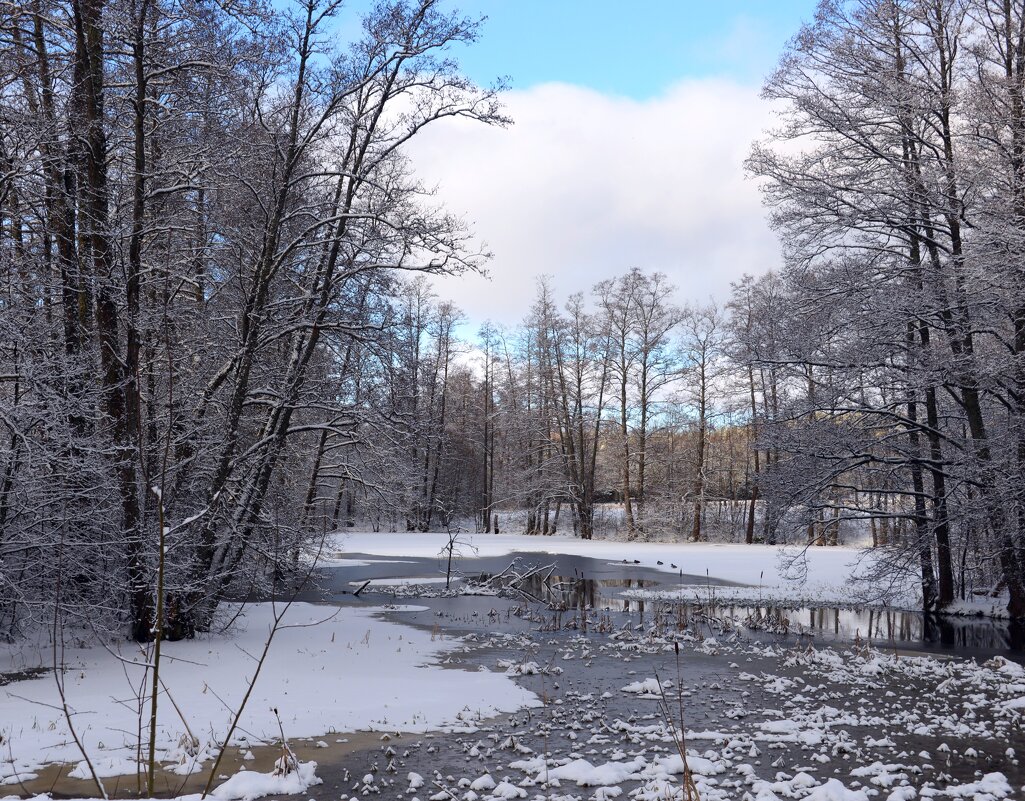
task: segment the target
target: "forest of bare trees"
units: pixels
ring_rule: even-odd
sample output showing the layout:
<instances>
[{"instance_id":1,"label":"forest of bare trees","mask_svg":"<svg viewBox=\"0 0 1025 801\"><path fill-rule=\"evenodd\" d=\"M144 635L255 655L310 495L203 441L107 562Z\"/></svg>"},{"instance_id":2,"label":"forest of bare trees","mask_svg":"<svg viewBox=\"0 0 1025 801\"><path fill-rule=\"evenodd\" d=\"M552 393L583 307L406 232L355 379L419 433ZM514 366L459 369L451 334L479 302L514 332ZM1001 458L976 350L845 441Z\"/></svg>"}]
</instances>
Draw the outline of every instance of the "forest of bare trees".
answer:
<instances>
[{"instance_id":1,"label":"forest of bare trees","mask_svg":"<svg viewBox=\"0 0 1025 801\"><path fill-rule=\"evenodd\" d=\"M334 529L491 531L820 546L868 542L883 556L877 570L920 577L926 610L978 595L1006 596L1009 614L1025 615L1025 5L1007 0L827 0L788 46L764 91L780 111L778 126L753 148L747 169L760 180L786 257L781 272L753 264L723 303L683 303L686 292L658 270L634 268L563 297L543 278L520 326L475 325L433 290L428 275L478 268L486 255L417 182L402 147L433 121L454 115L504 125L498 88L480 89L462 77L445 51L476 36L478 23L441 13L432 0L380 5L344 51L330 43L336 3L308 0L286 16L254 3L170 3L165 0L34 0L0 10L0 160L0 633L11 636L46 619L56 598L143 641L160 625L170 638L210 627L219 599L287 579Z\"/></svg>"},{"instance_id":2,"label":"forest of bare trees","mask_svg":"<svg viewBox=\"0 0 1025 801\"><path fill-rule=\"evenodd\" d=\"M219 598L254 577L277 573L300 556L309 461L334 466L344 444L358 440L368 388L347 379L373 357L381 331L403 343L387 303L404 271L453 272L474 267L479 259L460 223L436 207L412 175L403 156L403 145L437 119L456 115L494 124L504 123L493 91L479 89L461 76L445 51L476 36L477 22L441 13L433 2L381 4L365 22L360 37L344 50L332 45L336 0L301 2L287 14L262 3L181 3L158 0L42 0L4 7L1 18L3 90L0 129L3 300L0 318L0 379L4 446L0 459L0 629L10 632L40 617L56 594L89 616L119 619L139 641L151 637L157 576L164 576L164 628L176 638L208 626ZM393 423L419 410L397 396ZM395 376L395 393L410 395L401 382L419 377Z\"/></svg>"},{"instance_id":3,"label":"forest of bare trees","mask_svg":"<svg viewBox=\"0 0 1025 801\"><path fill-rule=\"evenodd\" d=\"M839 513L866 508L882 520L895 516L912 524L902 556L921 570L925 608L951 603L976 573L1007 594L1010 614L1025 616L1025 287L1022 254L1025 208L1025 7L1009 0L878 1L821 4L815 21L796 36L764 90L785 109L777 132L753 153L749 167L766 180L767 196L786 249L785 297L792 312L783 315L771 349L752 341L754 356L783 372L790 393L804 380L804 391L787 399L792 424L771 434L775 445L791 455L779 473L808 507Z\"/></svg>"}]
</instances>

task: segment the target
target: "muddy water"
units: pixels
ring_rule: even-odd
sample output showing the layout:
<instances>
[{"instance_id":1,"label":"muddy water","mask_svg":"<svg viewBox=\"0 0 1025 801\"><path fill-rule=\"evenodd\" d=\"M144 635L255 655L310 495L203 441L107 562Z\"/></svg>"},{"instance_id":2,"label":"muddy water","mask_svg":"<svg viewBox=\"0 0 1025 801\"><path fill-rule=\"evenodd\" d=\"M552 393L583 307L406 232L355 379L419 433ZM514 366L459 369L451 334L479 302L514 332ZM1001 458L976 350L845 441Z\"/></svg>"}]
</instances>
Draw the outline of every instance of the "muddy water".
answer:
<instances>
[{"instance_id":1,"label":"muddy water","mask_svg":"<svg viewBox=\"0 0 1025 801\"><path fill-rule=\"evenodd\" d=\"M415 741L413 735L384 734L377 732L361 732L342 735L326 735L322 738L307 738L291 740L288 747L301 762L314 761L340 765L347 759L356 759L358 755L374 752L384 742L389 742L398 748ZM36 771L37 778L19 785L8 785L1 788L0 796L19 791L26 797L48 792L53 798L88 798L97 796L96 786L91 780L71 779L66 774L75 765L55 764ZM279 746L253 746L246 748L227 748L218 771L221 781L243 769L267 773L272 771L283 752ZM165 770L158 770L155 775L156 797L170 798L184 794L202 793L209 777L210 763L205 763L199 772L184 777ZM142 774L105 778L103 782L110 797L128 798L137 797L146 784L146 776Z\"/></svg>"}]
</instances>

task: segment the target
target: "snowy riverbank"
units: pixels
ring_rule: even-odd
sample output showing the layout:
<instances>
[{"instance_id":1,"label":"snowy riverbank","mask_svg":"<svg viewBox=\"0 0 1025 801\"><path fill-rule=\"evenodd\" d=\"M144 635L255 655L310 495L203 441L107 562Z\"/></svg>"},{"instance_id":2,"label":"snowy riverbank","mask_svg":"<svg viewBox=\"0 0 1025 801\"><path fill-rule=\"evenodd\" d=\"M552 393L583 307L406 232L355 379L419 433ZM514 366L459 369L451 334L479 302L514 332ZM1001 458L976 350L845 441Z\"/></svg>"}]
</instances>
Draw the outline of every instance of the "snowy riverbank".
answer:
<instances>
[{"instance_id":1,"label":"snowy riverbank","mask_svg":"<svg viewBox=\"0 0 1025 801\"><path fill-rule=\"evenodd\" d=\"M634 591L637 597L676 597L707 601L712 594L719 600L748 603L774 603L807 606L833 606L872 605L914 610L920 608L920 591L915 577L889 575L884 579L870 578L873 556L872 549L847 546L807 548L782 546L700 543L629 542L608 540L584 540L562 536L531 536L512 534L459 534L462 557L497 557L514 553L563 554L583 556L619 563L625 561L667 573L664 588ZM363 554L385 557L437 557L449 539L443 533L389 533L341 532L330 538L322 564L336 564L348 554ZM743 586L710 586L701 577L716 579ZM681 574L692 577L686 583L673 579Z\"/></svg>"},{"instance_id":2,"label":"snowy riverbank","mask_svg":"<svg viewBox=\"0 0 1025 801\"><path fill-rule=\"evenodd\" d=\"M699 670L693 702L706 710L687 734L702 749L692 754L703 799L731 799L745 787L762 798L869 799L875 784L896 799L911 798L908 776L929 758L911 759L912 745L887 738L914 714L916 738L961 740L995 759L1003 752L987 747L1017 731L1024 689L1022 668L998 659L985 667L970 661L907 657L863 650L793 649L745 641L726 629L718 643L706 625L699 633L639 632L629 619L604 628L594 619L595 639L547 630L539 637L492 630L502 616L475 621L475 632L458 639L395 622L418 607L389 607L399 615L383 619L380 607L294 604L279 629L233 742L244 755L249 746L278 742L280 724L288 739L324 738L311 747L326 747L347 731L470 732L482 739L498 714L540 705L539 692L558 706L563 691L569 705L592 716L591 751L576 753L577 723L566 722L566 746L548 762L506 763L525 776L496 783L514 795L479 794L480 799L528 798L531 786L564 773L565 783L582 783L571 772L614 765L616 782L594 798L613 798L624 784L638 801L650 801L672 790L674 772L660 751L627 760L620 748L652 735L650 718L620 732L611 712L625 719L635 712L632 685L665 671L673 635L683 638L687 671ZM913 606L914 586L904 582L884 587L857 581L872 553L856 547L793 549L764 546L583 541L567 537L461 534L456 566L474 556L496 558L519 554L587 556L615 566L647 567L665 574L661 593L695 593L697 600L862 604L868 592ZM270 604L251 604L229 633L165 645L157 748L163 772L174 777L209 772L216 743L221 741L245 691L274 616ZM101 777L133 775L137 770L143 653L124 644L120 652L71 646L65 651L67 696L74 722ZM67 729L51 672L18 677L0 689L0 782L15 791L50 763L63 763L61 775L89 776ZM324 566L421 571L416 581L436 581L444 566L436 559L449 538L443 534L340 533L327 544ZM332 751L308 753L299 773L276 777L242 761L220 772L226 780L214 794L221 801L287 794L337 798L338 785L315 786L339 766L311 762ZM0 674L52 666L51 650L41 643L0 648ZM963 776L948 795L990 801L1013 793L1003 774L991 771L978 781ZM524 665L471 656L472 674L445 666L455 651L476 645L512 649ZM950 705L918 709L915 685L955 688ZM814 772L832 759L838 768L856 747L857 772L842 782ZM965 729L953 700L970 691L980 717ZM737 761L741 739L744 753L789 748L786 780L778 757ZM850 689L866 694L852 708L839 711L812 702L837 703ZM406 575L374 579L380 586L403 587L414 579ZM592 663L610 687L599 693L590 684ZM794 572L795 556L807 559L808 582ZM886 762L869 760L883 747L895 751ZM614 730L627 739L621 744L605 740ZM848 741L848 729L859 729L861 741ZM609 698L627 695L622 710ZM757 686L768 696L750 697Z\"/></svg>"},{"instance_id":3,"label":"snowy riverbank","mask_svg":"<svg viewBox=\"0 0 1025 801\"><path fill-rule=\"evenodd\" d=\"M460 640L433 637L430 633L381 619L376 609L293 604L275 637L233 741L242 746L279 742L278 714L286 737L294 738L363 730L394 731L471 730L476 720L537 703L536 698L501 673L477 672L469 682L465 671L442 668L443 659L461 646ZM208 771L214 743L222 740L246 690L273 619L270 604L250 604L229 633L165 644L161 675L166 691L160 698L157 746L160 762L181 774ZM75 726L101 775L134 774L140 719L138 691L144 676L144 653L124 643L117 652L100 647L76 648L70 635L64 657L67 700ZM77 764L82 758L69 733L51 671L0 687L0 785L14 785L32 779L41 766L51 763ZM45 644L0 647L0 674L52 667L52 653ZM186 747L189 732L199 741L198 747ZM88 778L83 764L75 770Z\"/></svg>"}]
</instances>

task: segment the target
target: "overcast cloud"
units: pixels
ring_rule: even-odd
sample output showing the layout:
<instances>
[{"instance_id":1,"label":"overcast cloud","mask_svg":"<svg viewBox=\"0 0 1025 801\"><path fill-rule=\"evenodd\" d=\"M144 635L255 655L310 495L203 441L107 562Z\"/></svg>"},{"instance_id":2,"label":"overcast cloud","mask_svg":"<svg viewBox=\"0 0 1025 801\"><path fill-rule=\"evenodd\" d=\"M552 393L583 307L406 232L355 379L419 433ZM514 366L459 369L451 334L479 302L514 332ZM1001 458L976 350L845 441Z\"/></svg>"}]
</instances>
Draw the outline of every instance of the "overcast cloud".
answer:
<instances>
[{"instance_id":1,"label":"overcast cloud","mask_svg":"<svg viewBox=\"0 0 1025 801\"><path fill-rule=\"evenodd\" d=\"M446 121L417 139L411 156L425 182L438 185L440 197L452 212L463 215L493 253L489 279L474 275L436 280L438 294L455 301L475 324L487 318L509 325L520 320L530 306L538 275L550 274L561 297L633 267L669 273L684 301L727 297L731 280L778 266L779 247L766 222L755 181L745 177L742 166L752 143L771 122L768 105L758 97L758 89L721 79L688 79L677 84L661 96L646 101L612 96L569 84L544 84L507 94L506 105L516 124L506 129L495 129L462 121Z\"/></svg>"}]
</instances>

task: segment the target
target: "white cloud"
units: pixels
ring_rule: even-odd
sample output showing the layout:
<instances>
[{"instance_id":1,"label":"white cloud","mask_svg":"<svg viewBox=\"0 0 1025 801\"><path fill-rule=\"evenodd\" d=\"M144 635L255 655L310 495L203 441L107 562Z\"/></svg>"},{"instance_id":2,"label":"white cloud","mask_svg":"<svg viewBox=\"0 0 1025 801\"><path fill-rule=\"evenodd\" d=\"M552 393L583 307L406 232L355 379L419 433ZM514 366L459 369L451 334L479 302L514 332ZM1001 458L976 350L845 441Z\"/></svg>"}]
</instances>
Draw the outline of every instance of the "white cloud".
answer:
<instances>
[{"instance_id":1,"label":"white cloud","mask_svg":"<svg viewBox=\"0 0 1025 801\"><path fill-rule=\"evenodd\" d=\"M487 319L512 324L523 318L533 298L538 275L550 274L561 297L633 267L666 272L678 287L680 300L727 296L730 283L746 272L760 273L779 264L779 246L766 224L756 183L745 177L742 166L751 144L771 122L768 104L760 99L756 88L724 80L703 79L682 81L659 97L643 101L606 95L573 85L547 84L507 94L506 105L516 124L504 130L456 120L441 123L418 138L410 156L425 182L439 186L439 195L450 210L465 217L494 254L490 280L475 276L437 279L438 294L456 302L475 323Z\"/></svg>"}]
</instances>

